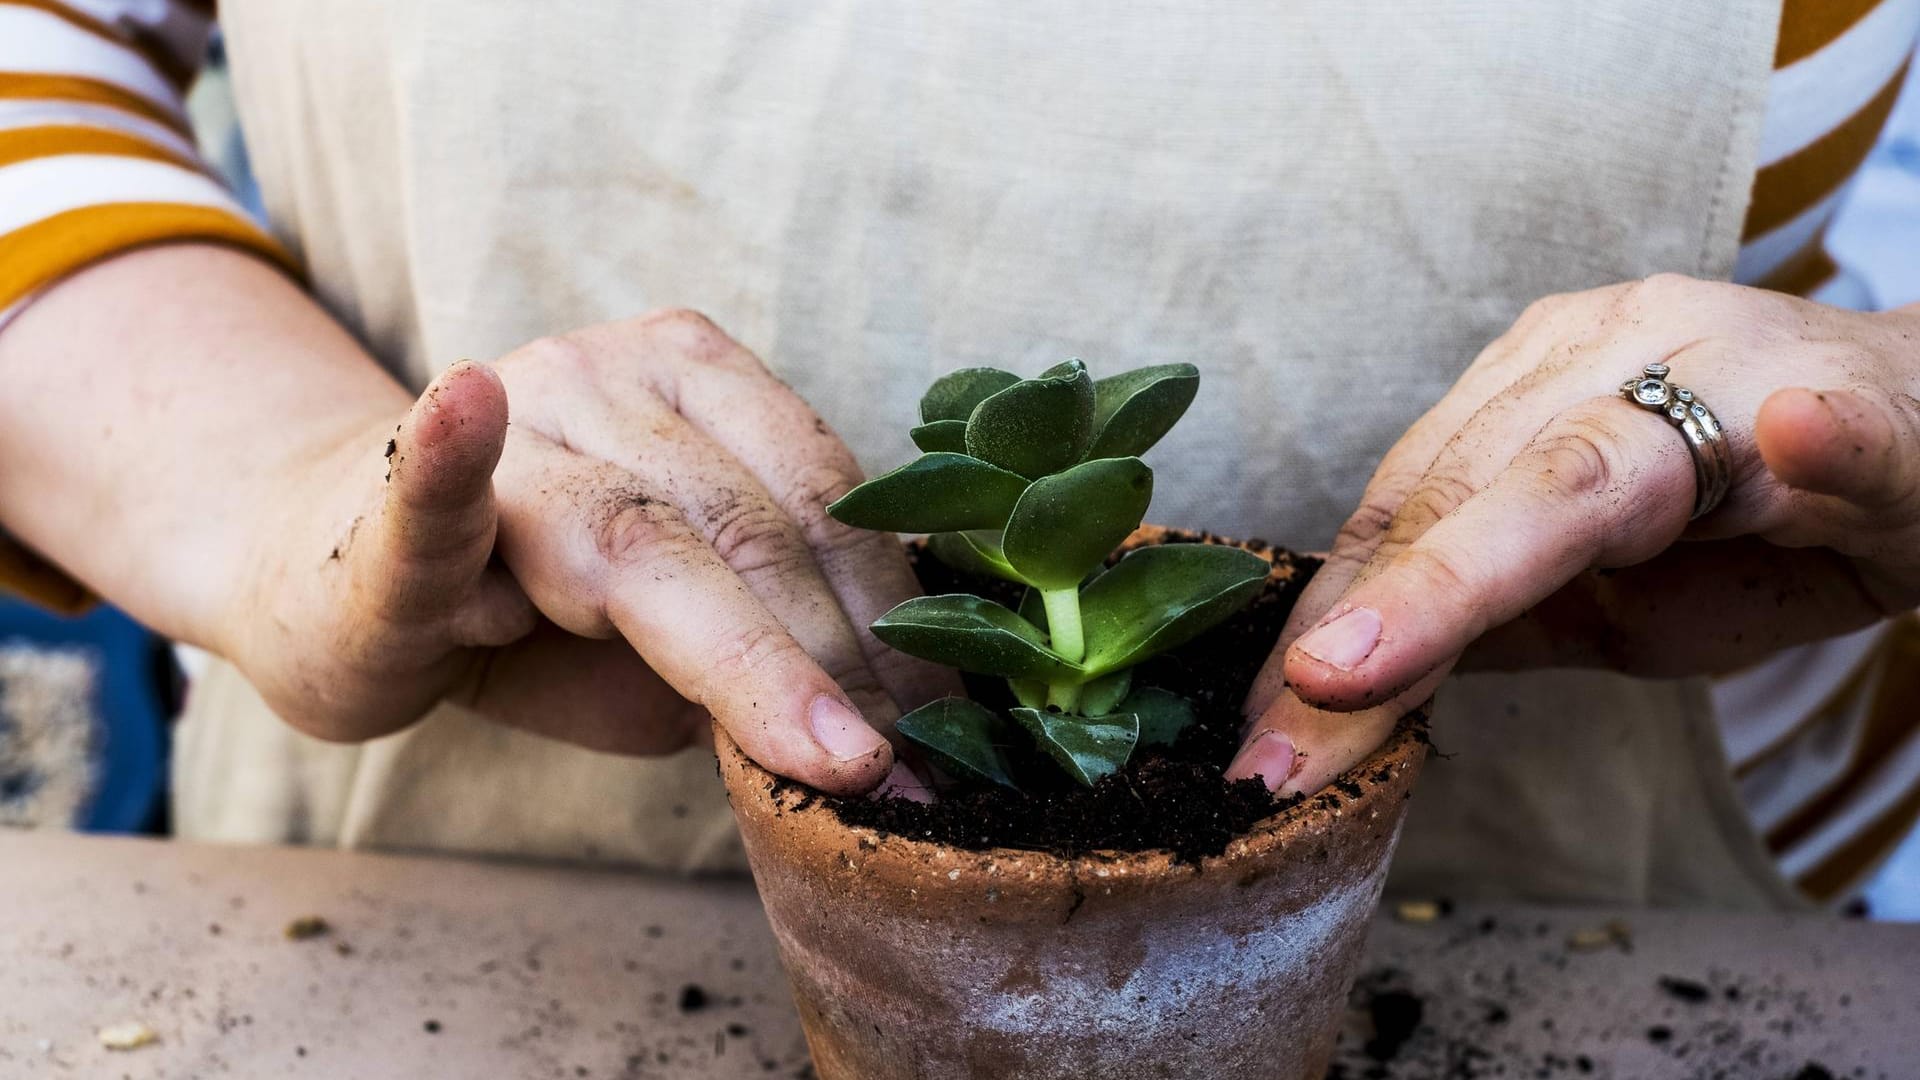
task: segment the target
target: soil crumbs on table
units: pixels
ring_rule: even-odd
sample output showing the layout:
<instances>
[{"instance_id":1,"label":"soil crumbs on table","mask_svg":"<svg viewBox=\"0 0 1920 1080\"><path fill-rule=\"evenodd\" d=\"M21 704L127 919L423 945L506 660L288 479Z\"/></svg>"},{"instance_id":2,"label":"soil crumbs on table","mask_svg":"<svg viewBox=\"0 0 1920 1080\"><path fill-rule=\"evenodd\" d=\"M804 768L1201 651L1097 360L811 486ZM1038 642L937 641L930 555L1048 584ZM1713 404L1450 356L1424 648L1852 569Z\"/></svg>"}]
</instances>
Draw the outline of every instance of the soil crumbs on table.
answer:
<instances>
[{"instance_id":1,"label":"soil crumbs on table","mask_svg":"<svg viewBox=\"0 0 1920 1080\"><path fill-rule=\"evenodd\" d=\"M1502 1078L1641 1080L1636 1068L1620 1071L1606 1050L1624 1040L1639 1040L1668 1065L1658 1075L1679 1080L1895 1080L1886 1074L1859 1068L1845 1070L1798 1056L1782 1044L1795 1030L1821 1027L1833 1005L1778 981L1749 979L1725 970L1659 977L1631 1000L1612 1004L1622 1014L1618 1025L1597 1032L1585 1018L1556 1027L1551 1015L1578 1017L1597 1006L1589 996L1560 1001L1510 964L1499 970L1466 970L1462 981L1443 987L1427 984L1394 967L1379 967L1361 973L1352 989L1346 1026L1324 1080L1488 1080ZM1546 926L1503 923L1489 917L1460 923L1442 949L1497 935L1511 943L1539 940L1541 961L1559 967L1582 950L1548 936ZM1515 1016L1542 1014L1537 1031L1517 1029ZM1851 999L1843 994L1836 1005L1847 1009Z\"/></svg>"},{"instance_id":2,"label":"soil crumbs on table","mask_svg":"<svg viewBox=\"0 0 1920 1080\"><path fill-rule=\"evenodd\" d=\"M1124 769L1089 788L1078 785L1021 739L1008 746L1021 791L976 788L947 791L932 805L904 799L836 799L784 781L779 786L804 791L803 800L820 799L848 825L974 850L1007 847L1074 857L1097 851L1169 850L1183 862L1220 854L1234 837L1298 799L1279 801L1256 779L1227 783L1222 774L1239 747L1240 704L1280 634L1286 617L1319 561L1276 552L1277 571L1249 607L1193 641L1136 667L1133 686L1162 687L1192 701L1199 718L1171 747L1140 750ZM1022 595L1018 585L957 572L916 548L911 552L917 574L928 595L969 591L1017 609ZM1015 704L1003 680L965 676L969 696L1001 710ZM1215 542L1204 534L1176 534L1176 542ZM1342 790L1357 796L1358 786L1348 783ZM1264 553L1268 546L1255 542L1249 546Z\"/></svg>"}]
</instances>

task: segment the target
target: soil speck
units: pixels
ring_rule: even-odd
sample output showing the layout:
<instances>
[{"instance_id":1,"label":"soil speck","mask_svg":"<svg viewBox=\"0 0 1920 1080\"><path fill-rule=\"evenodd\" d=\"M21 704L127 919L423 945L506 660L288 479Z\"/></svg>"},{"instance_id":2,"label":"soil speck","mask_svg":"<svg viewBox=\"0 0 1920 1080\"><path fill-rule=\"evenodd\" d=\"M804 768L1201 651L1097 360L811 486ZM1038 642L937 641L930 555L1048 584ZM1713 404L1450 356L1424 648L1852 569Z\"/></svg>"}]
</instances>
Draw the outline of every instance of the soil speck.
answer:
<instances>
[{"instance_id":1,"label":"soil speck","mask_svg":"<svg viewBox=\"0 0 1920 1080\"><path fill-rule=\"evenodd\" d=\"M1393 990L1374 994L1369 1006L1374 1032L1365 1049L1368 1055L1379 1061L1391 1061L1419 1026L1425 1011L1424 999L1408 991Z\"/></svg>"},{"instance_id":2,"label":"soil speck","mask_svg":"<svg viewBox=\"0 0 1920 1080\"><path fill-rule=\"evenodd\" d=\"M1711 995L1711 991L1706 985L1694 980L1663 975L1658 981L1659 988L1674 999L1692 1004L1706 1001Z\"/></svg>"},{"instance_id":3,"label":"soil speck","mask_svg":"<svg viewBox=\"0 0 1920 1080\"><path fill-rule=\"evenodd\" d=\"M290 941L304 941L329 934L332 928L325 918L317 915L309 915L293 919L284 927L284 936Z\"/></svg>"}]
</instances>

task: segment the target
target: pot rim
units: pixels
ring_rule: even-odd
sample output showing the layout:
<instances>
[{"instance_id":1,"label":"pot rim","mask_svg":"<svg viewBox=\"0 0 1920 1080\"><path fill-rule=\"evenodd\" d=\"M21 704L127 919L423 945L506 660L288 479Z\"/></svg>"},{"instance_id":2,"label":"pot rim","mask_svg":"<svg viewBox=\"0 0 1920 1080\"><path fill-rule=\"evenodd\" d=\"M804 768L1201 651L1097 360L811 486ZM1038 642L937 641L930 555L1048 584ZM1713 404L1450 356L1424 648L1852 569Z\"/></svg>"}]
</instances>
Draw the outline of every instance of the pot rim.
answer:
<instances>
[{"instance_id":1,"label":"pot rim","mask_svg":"<svg viewBox=\"0 0 1920 1080\"><path fill-rule=\"evenodd\" d=\"M810 834L818 853L834 859L834 851L857 850L863 870L914 888L923 883L930 867L937 867L955 881L971 870L1011 881L1129 881L1140 887L1211 874L1255 871L1283 862L1286 850L1327 837L1344 821L1370 820L1392 809L1383 803L1404 786L1395 782L1404 769L1418 767L1424 757L1430 701L1403 717L1386 743L1323 789L1277 811L1232 840L1220 855L1202 857L1198 863L1180 862L1166 848L1141 851L1096 850L1072 858L1038 850L1004 847L970 849L844 823L813 789L780 778L749 759L725 731L715 724L716 753L737 813L789 818L788 826Z\"/></svg>"}]
</instances>

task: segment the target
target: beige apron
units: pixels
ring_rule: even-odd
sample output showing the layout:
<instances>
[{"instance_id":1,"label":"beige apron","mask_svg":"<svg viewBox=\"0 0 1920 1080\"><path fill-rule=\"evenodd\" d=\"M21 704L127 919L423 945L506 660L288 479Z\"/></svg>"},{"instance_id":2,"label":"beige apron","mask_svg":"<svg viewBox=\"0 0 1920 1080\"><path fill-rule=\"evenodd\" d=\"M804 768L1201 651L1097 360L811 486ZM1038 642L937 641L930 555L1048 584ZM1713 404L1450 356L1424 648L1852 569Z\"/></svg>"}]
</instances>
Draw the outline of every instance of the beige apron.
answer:
<instances>
[{"instance_id":1,"label":"beige apron","mask_svg":"<svg viewBox=\"0 0 1920 1080\"><path fill-rule=\"evenodd\" d=\"M1157 452L1156 520L1324 548L1388 445L1534 297L1667 271L1726 276L1749 190L1778 2L1429 0L1302 4L1185 0L1155 3L599 2L469 4L440 0L230 0L222 5L246 134L273 223L302 253L320 297L413 387L458 357L492 357L536 336L669 304L700 308L766 359L844 433L870 469L902 460L916 393L941 370L983 362L1030 371L1069 355L1105 366L1191 359L1206 373L1194 415ZM1433 895L1501 894L1759 906L1792 903L1734 804L1701 687L1585 673L1457 680L1444 693L1434 738L1451 756L1428 770L1399 862L1400 887ZM656 762L597 756L444 708L406 732L354 748L314 744L277 723L230 668L217 667L197 685L181 733L177 799L181 829L202 836L594 858L691 870L737 867L740 855L705 751Z\"/></svg>"}]
</instances>

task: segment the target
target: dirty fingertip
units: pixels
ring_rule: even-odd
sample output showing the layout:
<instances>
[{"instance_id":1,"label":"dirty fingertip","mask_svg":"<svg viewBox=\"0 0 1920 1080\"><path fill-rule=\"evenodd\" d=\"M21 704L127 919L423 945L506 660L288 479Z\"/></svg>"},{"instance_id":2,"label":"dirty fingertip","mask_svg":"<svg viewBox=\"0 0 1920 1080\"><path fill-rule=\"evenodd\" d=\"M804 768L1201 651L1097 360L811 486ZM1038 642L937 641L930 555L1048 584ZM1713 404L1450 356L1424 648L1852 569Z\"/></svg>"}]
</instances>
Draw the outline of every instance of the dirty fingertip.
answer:
<instances>
[{"instance_id":1,"label":"dirty fingertip","mask_svg":"<svg viewBox=\"0 0 1920 1080\"><path fill-rule=\"evenodd\" d=\"M894 764L891 746L849 703L831 694L821 694L814 699L808 710L808 725L815 744L828 760L824 775L812 780L815 786L843 794L865 793L884 781Z\"/></svg>"},{"instance_id":2,"label":"dirty fingertip","mask_svg":"<svg viewBox=\"0 0 1920 1080\"><path fill-rule=\"evenodd\" d=\"M1277 730L1267 730L1259 734L1243 747L1226 771L1225 778L1230 781L1252 778L1260 779L1270 791L1277 791L1293 774L1298 758L1292 739Z\"/></svg>"},{"instance_id":3,"label":"dirty fingertip","mask_svg":"<svg viewBox=\"0 0 1920 1080\"><path fill-rule=\"evenodd\" d=\"M836 761L844 763L857 761L872 755L887 746L884 738L868 724L854 708L833 696L823 694L816 698L810 707L809 722L815 739L823 750Z\"/></svg>"}]
</instances>

